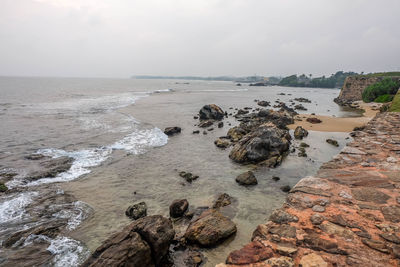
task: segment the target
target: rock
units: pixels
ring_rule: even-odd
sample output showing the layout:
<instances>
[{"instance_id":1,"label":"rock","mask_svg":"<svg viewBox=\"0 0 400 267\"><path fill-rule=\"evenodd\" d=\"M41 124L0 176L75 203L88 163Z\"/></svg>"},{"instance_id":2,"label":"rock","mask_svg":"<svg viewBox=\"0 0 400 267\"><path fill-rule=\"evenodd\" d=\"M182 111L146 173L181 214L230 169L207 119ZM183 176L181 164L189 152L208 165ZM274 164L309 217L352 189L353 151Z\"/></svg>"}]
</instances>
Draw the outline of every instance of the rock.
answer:
<instances>
[{"instance_id":1,"label":"rock","mask_svg":"<svg viewBox=\"0 0 400 267\"><path fill-rule=\"evenodd\" d=\"M298 157L307 157L307 155L306 151L304 147L300 147L299 150Z\"/></svg>"},{"instance_id":2,"label":"rock","mask_svg":"<svg viewBox=\"0 0 400 267\"><path fill-rule=\"evenodd\" d=\"M287 138L287 131L280 129L275 126L271 124L263 124L253 131L243 137L232 149L229 156L231 159L238 163L257 163L266 160L275 156L280 156L287 151L288 151L290 142Z\"/></svg>"},{"instance_id":3,"label":"rock","mask_svg":"<svg viewBox=\"0 0 400 267\"><path fill-rule=\"evenodd\" d=\"M270 258L273 256L273 252L271 248L263 246L263 244L262 243L257 241L253 241L242 248L242 249L231 252L226 260L226 264L242 265L260 262Z\"/></svg>"},{"instance_id":4,"label":"rock","mask_svg":"<svg viewBox=\"0 0 400 267\"><path fill-rule=\"evenodd\" d=\"M126 215L132 219L136 220L143 217L147 216L147 206L145 202L141 202L136 204L135 204L128 207L125 213Z\"/></svg>"},{"instance_id":5,"label":"rock","mask_svg":"<svg viewBox=\"0 0 400 267\"><path fill-rule=\"evenodd\" d=\"M50 158L41 154L39 154L33 153L35 154L31 154L24 157L25 159L32 160L41 160L45 158Z\"/></svg>"},{"instance_id":6,"label":"rock","mask_svg":"<svg viewBox=\"0 0 400 267\"><path fill-rule=\"evenodd\" d=\"M217 128L222 128L224 125L225 124L221 121L222 122L219 122L217 126L219 127Z\"/></svg>"},{"instance_id":7,"label":"rock","mask_svg":"<svg viewBox=\"0 0 400 267\"><path fill-rule=\"evenodd\" d=\"M159 215L149 216L137 220L126 227L120 232L115 234L108 239L99 247L95 251L82 266L159 266L165 258L168 252L169 247L175 235L171 221Z\"/></svg>"},{"instance_id":8,"label":"rock","mask_svg":"<svg viewBox=\"0 0 400 267\"><path fill-rule=\"evenodd\" d=\"M400 244L400 238L398 234L394 233L382 233L380 234L379 234L382 238L388 241L396 244Z\"/></svg>"},{"instance_id":9,"label":"rock","mask_svg":"<svg viewBox=\"0 0 400 267\"><path fill-rule=\"evenodd\" d=\"M294 132L294 135L295 139L302 139L307 136L308 136L308 131L301 126L297 126Z\"/></svg>"},{"instance_id":10,"label":"rock","mask_svg":"<svg viewBox=\"0 0 400 267\"><path fill-rule=\"evenodd\" d=\"M318 214L313 214L310 218L310 219L312 223L312 224L316 225L320 225L325 219L322 215Z\"/></svg>"},{"instance_id":11,"label":"rock","mask_svg":"<svg viewBox=\"0 0 400 267\"><path fill-rule=\"evenodd\" d=\"M198 125L198 127L205 128L210 126L213 125L213 121L211 120L207 120L200 122Z\"/></svg>"},{"instance_id":12,"label":"rock","mask_svg":"<svg viewBox=\"0 0 400 267\"><path fill-rule=\"evenodd\" d=\"M177 199L179 200L174 200L169 207L170 216L173 218L175 218L182 217L187 210L189 205L188 201L185 199Z\"/></svg>"},{"instance_id":13,"label":"rock","mask_svg":"<svg viewBox=\"0 0 400 267\"><path fill-rule=\"evenodd\" d=\"M309 117L311 118L307 118L306 121L313 124L321 123L322 121L320 119L313 117Z\"/></svg>"},{"instance_id":14,"label":"rock","mask_svg":"<svg viewBox=\"0 0 400 267\"><path fill-rule=\"evenodd\" d=\"M326 139L326 141L327 143L337 147L339 147L339 145L337 141L333 139Z\"/></svg>"},{"instance_id":15,"label":"rock","mask_svg":"<svg viewBox=\"0 0 400 267\"><path fill-rule=\"evenodd\" d=\"M193 119L197 120L199 117L198 116L194 116Z\"/></svg>"},{"instance_id":16,"label":"rock","mask_svg":"<svg viewBox=\"0 0 400 267\"><path fill-rule=\"evenodd\" d=\"M308 109L306 108L301 104L298 104L294 106L294 109L297 110L302 110L306 111Z\"/></svg>"},{"instance_id":17,"label":"rock","mask_svg":"<svg viewBox=\"0 0 400 267\"><path fill-rule=\"evenodd\" d=\"M316 206L313 206L312 210L316 212L322 212L320 213L325 212L325 208L323 206L319 205L314 205Z\"/></svg>"},{"instance_id":18,"label":"rock","mask_svg":"<svg viewBox=\"0 0 400 267\"><path fill-rule=\"evenodd\" d=\"M288 185L284 185L286 186L281 186L280 189L284 192L289 192L291 189L292 188Z\"/></svg>"},{"instance_id":19,"label":"rock","mask_svg":"<svg viewBox=\"0 0 400 267\"><path fill-rule=\"evenodd\" d=\"M203 108L199 111L200 119L201 120L222 120L224 116L224 113L222 109L216 105L214 104L210 104L202 107Z\"/></svg>"},{"instance_id":20,"label":"rock","mask_svg":"<svg viewBox=\"0 0 400 267\"><path fill-rule=\"evenodd\" d=\"M271 178L275 181L279 181L280 179L280 177L275 176Z\"/></svg>"},{"instance_id":21,"label":"rock","mask_svg":"<svg viewBox=\"0 0 400 267\"><path fill-rule=\"evenodd\" d=\"M4 183L0 183L0 192L5 192L9 189L8 188Z\"/></svg>"},{"instance_id":22,"label":"rock","mask_svg":"<svg viewBox=\"0 0 400 267\"><path fill-rule=\"evenodd\" d=\"M273 257L267 260L266 263L273 267L293 267L295 266L292 258L284 256L280 256L282 257Z\"/></svg>"},{"instance_id":23,"label":"rock","mask_svg":"<svg viewBox=\"0 0 400 267\"><path fill-rule=\"evenodd\" d=\"M363 239L360 241L366 245L371 248L381 252L384 253L390 253L389 249L388 248L385 243L378 240Z\"/></svg>"},{"instance_id":24,"label":"rock","mask_svg":"<svg viewBox=\"0 0 400 267\"><path fill-rule=\"evenodd\" d=\"M231 143L230 141L226 139L218 138L218 139L214 141L214 143L217 147L221 148L225 148L229 147Z\"/></svg>"},{"instance_id":25,"label":"rock","mask_svg":"<svg viewBox=\"0 0 400 267\"><path fill-rule=\"evenodd\" d=\"M196 130L191 133L195 134L199 134L201 132L198 130Z\"/></svg>"},{"instance_id":26,"label":"rock","mask_svg":"<svg viewBox=\"0 0 400 267\"><path fill-rule=\"evenodd\" d=\"M300 97L301 98L296 98L293 100L300 102L307 103L311 103L311 100L310 100L306 98Z\"/></svg>"},{"instance_id":27,"label":"rock","mask_svg":"<svg viewBox=\"0 0 400 267\"><path fill-rule=\"evenodd\" d=\"M300 145L300 147L305 148L311 147L306 143L304 142L301 142Z\"/></svg>"},{"instance_id":28,"label":"rock","mask_svg":"<svg viewBox=\"0 0 400 267\"><path fill-rule=\"evenodd\" d=\"M327 267L328 265L328 263L324 261L322 257L319 255L315 253L310 253L310 254L303 256L300 261L300 266L303 267Z\"/></svg>"},{"instance_id":29,"label":"rock","mask_svg":"<svg viewBox=\"0 0 400 267\"><path fill-rule=\"evenodd\" d=\"M165 128L164 133L169 136L171 136L175 134L177 134L181 132L181 128L180 127L176 127L177 126L173 127L169 127Z\"/></svg>"},{"instance_id":30,"label":"rock","mask_svg":"<svg viewBox=\"0 0 400 267\"><path fill-rule=\"evenodd\" d=\"M203 261L203 255L198 251L189 250L184 260L185 267L196 267L201 266L201 265ZM176 264L175 264L174 266L180 266Z\"/></svg>"},{"instance_id":31,"label":"rock","mask_svg":"<svg viewBox=\"0 0 400 267\"><path fill-rule=\"evenodd\" d=\"M188 182L190 183L195 180L199 178L199 176L197 175L193 175L193 174L189 172L182 171L178 174Z\"/></svg>"},{"instance_id":32,"label":"rock","mask_svg":"<svg viewBox=\"0 0 400 267\"><path fill-rule=\"evenodd\" d=\"M385 219L390 221L394 223L399 223L400 221L400 207L396 206L386 206L381 208L381 211Z\"/></svg>"},{"instance_id":33,"label":"rock","mask_svg":"<svg viewBox=\"0 0 400 267\"><path fill-rule=\"evenodd\" d=\"M60 173L68 171L71 167L74 160L73 158L64 156L63 157L53 158L40 163L40 164L42 168L41 170L33 173L28 176L27 180L32 181L44 178L52 178L56 177Z\"/></svg>"},{"instance_id":34,"label":"rock","mask_svg":"<svg viewBox=\"0 0 400 267\"><path fill-rule=\"evenodd\" d=\"M360 188L355 188L351 189L351 192L353 196L356 200L362 201L373 202L378 204L382 204L386 203L389 198L390 200L390 196L376 189L369 187L364 187Z\"/></svg>"},{"instance_id":35,"label":"rock","mask_svg":"<svg viewBox=\"0 0 400 267\"><path fill-rule=\"evenodd\" d=\"M210 128L206 130L210 131L213 131L215 129L213 128Z\"/></svg>"},{"instance_id":36,"label":"rock","mask_svg":"<svg viewBox=\"0 0 400 267\"><path fill-rule=\"evenodd\" d=\"M292 215L281 209L276 209L278 210L274 210L274 211L269 218L270 221L280 224L292 222L296 222L299 220L297 216Z\"/></svg>"},{"instance_id":37,"label":"rock","mask_svg":"<svg viewBox=\"0 0 400 267\"><path fill-rule=\"evenodd\" d=\"M289 244L277 244L276 250L280 255L289 256L293 255L294 254L298 251L297 247L293 246Z\"/></svg>"},{"instance_id":38,"label":"rock","mask_svg":"<svg viewBox=\"0 0 400 267\"><path fill-rule=\"evenodd\" d=\"M238 116L247 114L250 112L248 110L240 109L236 112L238 113L234 116Z\"/></svg>"},{"instance_id":39,"label":"rock","mask_svg":"<svg viewBox=\"0 0 400 267\"><path fill-rule=\"evenodd\" d=\"M350 154L361 155L365 155L368 154L356 148L348 146L345 146L341 151L342 154Z\"/></svg>"},{"instance_id":40,"label":"rock","mask_svg":"<svg viewBox=\"0 0 400 267\"><path fill-rule=\"evenodd\" d=\"M246 172L241 174L236 177L236 182L240 184L241 185L256 185L258 183L256 178L253 172L252 171L248 171Z\"/></svg>"},{"instance_id":41,"label":"rock","mask_svg":"<svg viewBox=\"0 0 400 267\"><path fill-rule=\"evenodd\" d=\"M225 193L221 193L216 200L213 205L213 208L216 209L226 206L230 205L232 201L232 197L229 195Z\"/></svg>"},{"instance_id":42,"label":"rock","mask_svg":"<svg viewBox=\"0 0 400 267\"><path fill-rule=\"evenodd\" d=\"M268 101L259 101L256 103L260 106L261 106L265 107L270 106L270 102Z\"/></svg>"},{"instance_id":43,"label":"rock","mask_svg":"<svg viewBox=\"0 0 400 267\"><path fill-rule=\"evenodd\" d=\"M186 239L190 242L196 243L202 246L208 247L213 246L219 243L233 234L237 232L236 226L230 219L222 215L219 211L211 209L203 212L195 221L191 222L185 234Z\"/></svg>"},{"instance_id":44,"label":"rock","mask_svg":"<svg viewBox=\"0 0 400 267\"><path fill-rule=\"evenodd\" d=\"M228 130L227 136L229 136L232 141L235 142L239 141L243 136L247 134L247 132L243 129L237 126L234 127Z\"/></svg>"}]
</instances>

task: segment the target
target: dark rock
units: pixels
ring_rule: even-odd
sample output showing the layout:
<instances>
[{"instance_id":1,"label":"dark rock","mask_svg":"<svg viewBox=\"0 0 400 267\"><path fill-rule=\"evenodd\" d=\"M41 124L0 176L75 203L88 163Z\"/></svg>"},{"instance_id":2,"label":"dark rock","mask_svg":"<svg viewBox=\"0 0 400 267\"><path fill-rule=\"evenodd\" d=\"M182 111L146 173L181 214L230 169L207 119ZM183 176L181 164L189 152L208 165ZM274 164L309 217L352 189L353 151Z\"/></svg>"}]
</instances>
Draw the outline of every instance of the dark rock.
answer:
<instances>
[{"instance_id":1,"label":"dark rock","mask_svg":"<svg viewBox=\"0 0 400 267\"><path fill-rule=\"evenodd\" d=\"M195 134L199 134L201 132L198 130L196 130L191 133Z\"/></svg>"},{"instance_id":2,"label":"dark rock","mask_svg":"<svg viewBox=\"0 0 400 267\"><path fill-rule=\"evenodd\" d=\"M287 131L280 129L273 125L269 124L263 124L257 128L257 129L243 137L240 140L233 148L230 153L229 157L236 162L241 163L257 163L268 159L275 156L280 156L289 149L290 142L287 138Z\"/></svg>"},{"instance_id":3,"label":"dark rock","mask_svg":"<svg viewBox=\"0 0 400 267\"><path fill-rule=\"evenodd\" d=\"M307 157L307 154L304 147L300 147L299 150L298 156L301 157Z\"/></svg>"},{"instance_id":4,"label":"dark rock","mask_svg":"<svg viewBox=\"0 0 400 267\"><path fill-rule=\"evenodd\" d=\"M210 128L206 130L210 131L213 131L215 129L213 128Z\"/></svg>"},{"instance_id":5,"label":"dark rock","mask_svg":"<svg viewBox=\"0 0 400 267\"><path fill-rule=\"evenodd\" d=\"M297 110L301 110L305 111L308 109L306 108L301 104L298 104L294 106L294 109Z\"/></svg>"},{"instance_id":6,"label":"dark rock","mask_svg":"<svg viewBox=\"0 0 400 267\"><path fill-rule=\"evenodd\" d=\"M189 205L188 201L185 199L180 199L178 200L174 200L169 207L170 216L173 218L175 218L182 217L187 210Z\"/></svg>"},{"instance_id":7,"label":"dark rock","mask_svg":"<svg viewBox=\"0 0 400 267\"><path fill-rule=\"evenodd\" d=\"M201 120L222 120L224 116L224 113L222 109L216 105L214 104L204 105L203 108L199 111L200 119Z\"/></svg>"},{"instance_id":8,"label":"dark rock","mask_svg":"<svg viewBox=\"0 0 400 267\"><path fill-rule=\"evenodd\" d=\"M326 142L334 146L339 147L339 145L337 141L333 139L326 139Z\"/></svg>"},{"instance_id":9,"label":"dark rock","mask_svg":"<svg viewBox=\"0 0 400 267\"><path fill-rule=\"evenodd\" d=\"M197 120L199 117L197 116L192 117Z\"/></svg>"},{"instance_id":10,"label":"dark rock","mask_svg":"<svg viewBox=\"0 0 400 267\"><path fill-rule=\"evenodd\" d=\"M185 234L186 239L190 242L196 243L200 245L205 247L214 246L233 234L237 231L236 226L230 219L224 216L216 210L207 210L202 213L195 221L191 222Z\"/></svg>"},{"instance_id":11,"label":"dark rock","mask_svg":"<svg viewBox=\"0 0 400 267\"><path fill-rule=\"evenodd\" d=\"M321 250L329 253L336 254L347 255L348 253L338 248L338 244L335 242L325 239L321 238L318 234L313 233L307 234L309 235L304 236L304 244L311 248L312 249L319 251Z\"/></svg>"},{"instance_id":12,"label":"dark rock","mask_svg":"<svg viewBox=\"0 0 400 267\"><path fill-rule=\"evenodd\" d=\"M224 125L224 123L222 121L218 123L218 128L222 128Z\"/></svg>"},{"instance_id":13,"label":"dark rock","mask_svg":"<svg viewBox=\"0 0 400 267\"><path fill-rule=\"evenodd\" d=\"M379 234L382 238L388 241L396 244L400 244L400 236L399 238L398 234L394 233L383 233Z\"/></svg>"},{"instance_id":14,"label":"dark rock","mask_svg":"<svg viewBox=\"0 0 400 267\"><path fill-rule=\"evenodd\" d=\"M257 184L257 180L252 171L248 171L246 172L241 174L236 177L236 182L240 184L241 185L255 185Z\"/></svg>"},{"instance_id":15,"label":"dark rock","mask_svg":"<svg viewBox=\"0 0 400 267\"><path fill-rule=\"evenodd\" d=\"M303 138L308 136L308 131L301 126L297 126L294 132L294 135L295 139L303 139Z\"/></svg>"},{"instance_id":16,"label":"dark rock","mask_svg":"<svg viewBox=\"0 0 400 267\"><path fill-rule=\"evenodd\" d=\"M128 207L125 213L126 215L127 216L135 220L147 216L147 206L145 202L142 202L135 204Z\"/></svg>"},{"instance_id":17,"label":"dark rock","mask_svg":"<svg viewBox=\"0 0 400 267\"><path fill-rule=\"evenodd\" d=\"M208 127L212 125L213 125L213 121L211 120L207 120L200 122L198 125L199 127L204 128Z\"/></svg>"},{"instance_id":18,"label":"dark rock","mask_svg":"<svg viewBox=\"0 0 400 267\"><path fill-rule=\"evenodd\" d=\"M390 253L389 249L388 248L385 243L378 240L363 239L360 241L366 245L371 248L381 252L384 253Z\"/></svg>"},{"instance_id":19,"label":"dark rock","mask_svg":"<svg viewBox=\"0 0 400 267\"><path fill-rule=\"evenodd\" d=\"M4 183L0 183L0 192L5 192L9 189L8 188Z\"/></svg>"},{"instance_id":20,"label":"dark rock","mask_svg":"<svg viewBox=\"0 0 400 267\"><path fill-rule=\"evenodd\" d=\"M285 211L281 209L278 209L274 211L269 218L270 221L280 224L292 222L296 222L298 221L298 217L290 214Z\"/></svg>"},{"instance_id":21,"label":"dark rock","mask_svg":"<svg viewBox=\"0 0 400 267\"><path fill-rule=\"evenodd\" d=\"M43 178L52 178L56 177L60 173L68 171L71 167L74 160L73 158L64 156L58 158L50 159L40 163L40 164L42 168L41 170L33 173L28 176L27 180L32 181L37 180Z\"/></svg>"},{"instance_id":22,"label":"dark rock","mask_svg":"<svg viewBox=\"0 0 400 267\"><path fill-rule=\"evenodd\" d=\"M281 186L280 189L284 192L289 192L291 189L292 188L288 185L284 185L286 186Z\"/></svg>"},{"instance_id":23,"label":"dark rock","mask_svg":"<svg viewBox=\"0 0 400 267\"><path fill-rule=\"evenodd\" d=\"M173 135L181 132L181 128L179 127L168 127L166 128L165 128L164 132L166 135L171 136Z\"/></svg>"},{"instance_id":24,"label":"dark rock","mask_svg":"<svg viewBox=\"0 0 400 267\"><path fill-rule=\"evenodd\" d=\"M311 103L311 100L310 100L306 98L300 97L301 98L296 98L293 100L300 102L307 103Z\"/></svg>"},{"instance_id":25,"label":"dark rock","mask_svg":"<svg viewBox=\"0 0 400 267\"><path fill-rule=\"evenodd\" d=\"M230 146L231 144L232 143L228 140L220 138L218 138L218 139L214 141L214 143L217 147L222 148L226 148Z\"/></svg>"},{"instance_id":26,"label":"dark rock","mask_svg":"<svg viewBox=\"0 0 400 267\"><path fill-rule=\"evenodd\" d=\"M271 178L275 181L279 181L280 179L280 177L275 176Z\"/></svg>"},{"instance_id":27,"label":"dark rock","mask_svg":"<svg viewBox=\"0 0 400 267\"><path fill-rule=\"evenodd\" d=\"M321 123L322 121L320 119L313 117L309 117L311 118L307 118L306 121L313 124Z\"/></svg>"},{"instance_id":28,"label":"dark rock","mask_svg":"<svg viewBox=\"0 0 400 267\"><path fill-rule=\"evenodd\" d=\"M193 175L193 174L189 172L182 171L178 174L188 182L190 183L195 180L199 178L199 176L195 175Z\"/></svg>"},{"instance_id":29,"label":"dark rock","mask_svg":"<svg viewBox=\"0 0 400 267\"><path fill-rule=\"evenodd\" d=\"M260 106L261 106L265 107L270 106L270 102L268 101L259 101L256 103Z\"/></svg>"},{"instance_id":30,"label":"dark rock","mask_svg":"<svg viewBox=\"0 0 400 267\"><path fill-rule=\"evenodd\" d=\"M25 156L25 159L32 160L41 160L45 158L50 158L47 156L45 156L41 154L34 154L36 153Z\"/></svg>"},{"instance_id":31,"label":"dark rock","mask_svg":"<svg viewBox=\"0 0 400 267\"><path fill-rule=\"evenodd\" d=\"M247 114L250 112L248 110L240 109L236 112L238 113L234 116Z\"/></svg>"}]
</instances>

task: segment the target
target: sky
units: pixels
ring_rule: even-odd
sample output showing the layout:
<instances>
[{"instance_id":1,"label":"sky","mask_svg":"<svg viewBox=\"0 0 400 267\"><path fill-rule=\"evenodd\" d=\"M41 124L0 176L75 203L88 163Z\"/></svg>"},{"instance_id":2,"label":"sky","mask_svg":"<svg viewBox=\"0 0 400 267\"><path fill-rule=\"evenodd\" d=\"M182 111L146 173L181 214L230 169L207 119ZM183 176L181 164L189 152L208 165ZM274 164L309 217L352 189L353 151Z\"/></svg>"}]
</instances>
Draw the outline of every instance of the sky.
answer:
<instances>
[{"instance_id":1,"label":"sky","mask_svg":"<svg viewBox=\"0 0 400 267\"><path fill-rule=\"evenodd\" d=\"M299 74L328 75L338 70L363 72L393 71L400 70L400 0L394 0L0 0L0 75L21 76L100 77L129 77L133 75L184 75L207 76L230 75L234 76L261 75L267 76Z\"/></svg>"}]
</instances>

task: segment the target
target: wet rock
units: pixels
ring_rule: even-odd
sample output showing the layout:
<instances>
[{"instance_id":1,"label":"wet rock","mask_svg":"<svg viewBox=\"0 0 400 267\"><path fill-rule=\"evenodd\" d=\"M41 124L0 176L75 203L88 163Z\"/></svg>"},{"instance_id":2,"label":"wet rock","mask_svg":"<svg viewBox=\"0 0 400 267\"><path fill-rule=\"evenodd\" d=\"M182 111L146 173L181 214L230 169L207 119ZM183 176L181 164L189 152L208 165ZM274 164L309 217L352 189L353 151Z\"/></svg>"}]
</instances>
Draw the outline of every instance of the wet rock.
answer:
<instances>
[{"instance_id":1,"label":"wet rock","mask_svg":"<svg viewBox=\"0 0 400 267\"><path fill-rule=\"evenodd\" d=\"M0 183L0 192L5 192L9 189L8 188L4 183Z\"/></svg>"},{"instance_id":2,"label":"wet rock","mask_svg":"<svg viewBox=\"0 0 400 267\"><path fill-rule=\"evenodd\" d=\"M46 158L50 158L49 157L41 154L32 153L34 154L32 154L25 156L25 159L32 160L41 160Z\"/></svg>"},{"instance_id":3,"label":"wet rock","mask_svg":"<svg viewBox=\"0 0 400 267\"><path fill-rule=\"evenodd\" d=\"M301 98L296 98L293 100L300 102L307 103L311 103L311 100L310 100L306 98L300 97Z\"/></svg>"},{"instance_id":4,"label":"wet rock","mask_svg":"<svg viewBox=\"0 0 400 267\"><path fill-rule=\"evenodd\" d=\"M270 106L270 102L268 101L259 101L256 103L260 106L261 106L265 107Z\"/></svg>"},{"instance_id":5,"label":"wet rock","mask_svg":"<svg viewBox=\"0 0 400 267\"><path fill-rule=\"evenodd\" d=\"M306 151L304 147L301 147L297 150L299 150L298 157L307 157L307 155Z\"/></svg>"},{"instance_id":6,"label":"wet rock","mask_svg":"<svg viewBox=\"0 0 400 267\"><path fill-rule=\"evenodd\" d=\"M242 265L260 262L270 258L273 256L273 252L271 248L263 246L262 243L261 243L257 241L253 241L242 248L242 249L231 252L226 260L226 263L229 264Z\"/></svg>"},{"instance_id":7,"label":"wet rock","mask_svg":"<svg viewBox=\"0 0 400 267\"><path fill-rule=\"evenodd\" d=\"M173 127L169 127L165 128L164 133L169 136L171 136L175 134L177 134L181 132L181 128L180 127L176 127L177 126Z\"/></svg>"},{"instance_id":8,"label":"wet rock","mask_svg":"<svg viewBox=\"0 0 400 267\"><path fill-rule=\"evenodd\" d=\"M74 160L75 159L68 157L64 156L62 157L51 159L49 159L40 163L41 167L41 170L33 173L28 176L27 180L32 181L44 178L52 178L56 177L60 173L68 171L71 167Z\"/></svg>"},{"instance_id":9,"label":"wet rock","mask_svg":"<svg viewBox=\"0 0 400 267\"><path fill-rule=\"evenodd\" d=\"M222 215L219 211L215 210L205 210L195 221L191 222L185 234L186 239L190 242L199 244L199 245L207 247L216 245L225 239L237 232L236 226L230 219Z\"/></svg>"},{"instance_id":10,"label":"wet rock","mask_svg":"<svg viewBox=\"0 0 400 267\"><path fill-rule=\"evenodd\" d=\"M306 121L313 124L321 123L322 121L320 119L313 117L309 117L311 118L307 118Z\"/></svg>"},{"instance_id":11,"label":"wet rock","mask_svg":"<svg viewBox=\"0 0 400 267\"><path fill-rule=\"evenodd\" d=\"M351 189L352 194L355 199L361 201L373 202L378 204L382 204L386 203L389 198L390 200L390 196L374 188L368 187L363 187L361 188L357 188Z\"/></svg>"},{"instance_id":12,"label":"wet rock","mask_svg":"<svg viewBox=\"0 0 400 267\"><path fill-rule=\"evenodd\" d=\"M166 256L170 245L175 233L173 229L171 221L159 215L149 216L139 219L126 227L120 232L115 234L105 241L91 256L82 266L159 266Z\"/></svg>"},{"instance_id":13,"label":"wet rock","mask_svg":"<svg viewBox=\"0 0 400 267\"><path fill-rule=\"evenodd\" d=\"M298 217L290 214L285 211L281 209L278 209L274 211L269 218L270 221L280 224L292 222L296 222L298 221Z\"/></svg>"},{"instance_id":14,"label":"wet rock","mask_svg":"<svg viewBox=\"0 0 400 267\"><path fill-rule=\"evenodd\" d=\"M333 139L326 139L326 141L327 143L337 147L339 147L339 145L337 141Z\"/></svg>"},{"instance_id":15,"label":"wet rock","mask_svg":"<svg viewBox=\"0 0 400 267\"><path fill-rule=\"evenodd\" d=\"M189 251L186 256L184 260L185 267L197 267L201 265L203 261L203 257L205 257L198 251L189 250ZM177 264L176 266L178 266Z\"/></svg>"},{"instance_id":16,"label":"wet rock","mask_svg":"<svg viewBox=\"0 0 400 267\"><path fill-rule=\"evenodd\" d=\"M136 204L135 204L128 207L125 213L126 215L132 219L136 220L143 217L147 216L147 206L145 202L141 202Z\"/></svg>"},{"instance_id":17,"label":"wet rock","mask_svg":"<svg viewBox=\"0 0 400 267\"><path fill-rule=\"evenodd\" d=\"M308 136L308 131L301 126L297 126L294 132L294 135L295 139L302 139L307 136Z\"/></svg>"},{"instance_id":18,"label":"wet rock","mask_svg":"<svg viewBox=\"0 0 400 267\"><path fill-rule=\"evenodd\" d=\"M241 163L257 163L266 160L275 156L279 156L288 151L290 142L287 138L287 132L272 125L268 124L263 124L254 131L248 134L241 139L233 148L230 153L229 157L236 162Z\"/></svg>"},{"instance_id":19,"label":"wet rock","mask_svg":"<svg viewBox=\"0 0 400 267\"><path fill-rule=\"evenodd\" d=\"M214 129L215 128L211 128L207 129L207 131L213 131Z\"/></svg>"},{"instance_id":20,"label":"wet rock","mask_svg":"<svg viewBox=\"0 0 400 267\"><path fill-rule=\"evenodd\" d=\"M177 199L179 200L174 200L169 207L169 212L171 217L174 218L182 217L187 210L189 205L188 201L185 199Z\"/></svg>"},{"instance_id":21,"label":"wet rock","mask_svg":"<svg viewBox=\"0 0 400 267\"><path fill-rule=\"evenodd\" d=\"M256 178L253 172L252 171L248 171L246 172L241 174L236 177L236 182L240 184L241 185L256 185L258 183Z\"/></svg>"},{"instance_id":22,"label":"wet rock","mask_svg":"<svg viewBox=\"0 0 400 267\"><path fill-rule=\"evenodd\" d=\"M216 200L213 205L213 208L216 209L230 205L232 202L232 197L229 195L225 193L221 193Z\"/></svg>"},{"instance_id":23,"label":"wet rock","mask_svg":"<svg viewBox=\"0 0 400 267\"><path fill-rule=\"evenodd\" d=\"M201 132L199 130L195 130L191 133L195 134L199 134Z\"/></svg>"},{"instance_id":24,"label":"wet rock","mask_svg":"<svg viewBox=\"0 0 400 267\"><path fill-rule=\"evenodd\" d=\"M301 142L300 145L300 147L305 148L311 147L306 143L304 142Z\"/></svg>"},{"instance_id":25,"label":"wet rock","mask_svg":"<svg viewBox=\"0 0 400 267\"><path fill-rule=\"evenodd\" d=\"M308 109L306 108L301 104L298 104L294 106L294 109L297 110L301 110L305 111Z\"/></svg>"},{"instance_id":26,"label":"wet rock","mask_svg":"<svg viewBox=\"0 0 400 267\"><path fill-rule=\"evenodd\" d=\"M280 179L280 177L275 176L271 178L275 181L279 181Z\"/></svg>"},{"instance_id":27,"label":"wet rock","mask_svg":"<svg viewBox=\"0 0 400 267\"><path fill-rule=\"evenodd\" d=\"M250 112L248 110L240 109L236 112L238 113L234 116L238 116L247 114Z\"/></svg>"},{"instance_id":28,"label":"wet rock","mask_svg":"<svg viewBox=\"0 0 400 267\"><path fill-rule=\"evenodd\" d=\"M180 176L186 180L186 181L190 183L195 180L199 178L199 176L197 175L193 175L193 174L189 172L182 171L179 173L179 177Z\"/></svg>"},{"instance_id":29,"label":"wet rock","mask_svg":"<svg viewBox=\"0 0 400 267\"><path fill-rule=\"evenodd\" d=\"M305 267L327 267L328 265L328 263L324 261L324 259L319 255L315 253L310 253L310 254L303 256L300 261L300 266Z\"/></svg>"},{"instance_id":30,"label":"wet rock","mask_svg":"<svg viewBox=\"0 0 400 267\"><path fill-rule=\"evenodd\" d=\"M281 186L280 189L284 192L289 192L291 189L292 188L288 185L284 185L286 186Z\"/></svg>"},{"instance_id":31,"label":"wet rock","mask_svg":"<svg viewBox=\"0 0 400 267\"><path fill-rule=\"evenodd\" d=\"M198 127L205 128L209 127L209 126L213 125L214 122L211 120L207 120L200 122L198 125Z\"/></svg>"},{"instance_id":32,"label":"wet rock","mask_svg":"<svg viewBox=\"0 0 400 267\"><path fill-rule=\"evenodd\" d=\"M221 121L222 122L219 122L217 126L219 127L217 128L222 128L224 125L225 124Z\"/></svg>"},{"instance_id":33,"label":"wet rock","mask_svg":"<svg viewBox=\"0 0 400 267\"><path fill-rule=\"evenodd\" d=\"M202 107L203 108L199 111L200 119L201 120L222 120L223 118L225 113L223 111L220 107L214 104L210 104Z\"/></svg>"},{"instance_id":34,"label":"wet rock","mask_svg":"<svg viewBox=\"0 0 400 267\"><path fill-rule=\"evenodd\" d=\"M217 147L222 148L226 148L230 146L231 144L231 142L230 141L226 139L218 138L218 139L214 141L214 143Z\"/></svg>"}]
</instances>

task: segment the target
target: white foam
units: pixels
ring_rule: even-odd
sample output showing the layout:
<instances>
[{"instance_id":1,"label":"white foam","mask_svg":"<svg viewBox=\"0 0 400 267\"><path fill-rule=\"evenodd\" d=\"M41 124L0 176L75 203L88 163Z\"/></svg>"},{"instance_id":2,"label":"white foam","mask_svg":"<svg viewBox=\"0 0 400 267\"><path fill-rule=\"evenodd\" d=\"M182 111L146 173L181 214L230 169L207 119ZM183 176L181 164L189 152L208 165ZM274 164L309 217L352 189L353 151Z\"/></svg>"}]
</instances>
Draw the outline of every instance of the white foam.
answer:
<instances>
[{"instance_id":1,"label":"white foam","mask_svg":"<svg viewBox=\"0 0 400 267\"><path fill-rule=\"evenodd\" d=\"M174 90L172 89L159 89L161 90L156 90L152 92L155 93L159 93L170 92L174 92Z\"/></svg>"},{"instance_id":2,"label":"white foam","mask_svg":"<svg viewBox=\"0 0 400 267\"><path fill-rule=\"evenodd\" d=\"M81 222L87 218L92 211L92 209L89 205L85 203L80 201L77 201L73 203L73 208L71 209L63 209L60 211L51 215L54 217L62 219L68 219L67 229L69 230L73 230L77 228L81 223Z\"/></svg>"},{"instance_id":3,"label":"white foam","mask_svg":"<svg viewBox=\"0 0 400 267\"><path fill-rule=\"evenodd\" d=\"M25 207L29 205L32 201L34 197L38 195L38 193L36 192L24 192L15 197L6 200L1 202L0 205L0 223L7 223L12 221L22 219L25 215L26 217L25 211Z\"/></svg>"},{"instance_id":4,"label":"white foam","mask_svg":"<svg viewBox=\"0 0 400 267\"><path fill-rule=\"evenodd\" d=\"M67 266L78 266L83 263L84 260L89 256L90 252L78 241L71 239L67 237L58 237L50 242L50 246L46 249L55 256L53 260L54 266L66 267Z\"/></svg>"}]
</instances>

